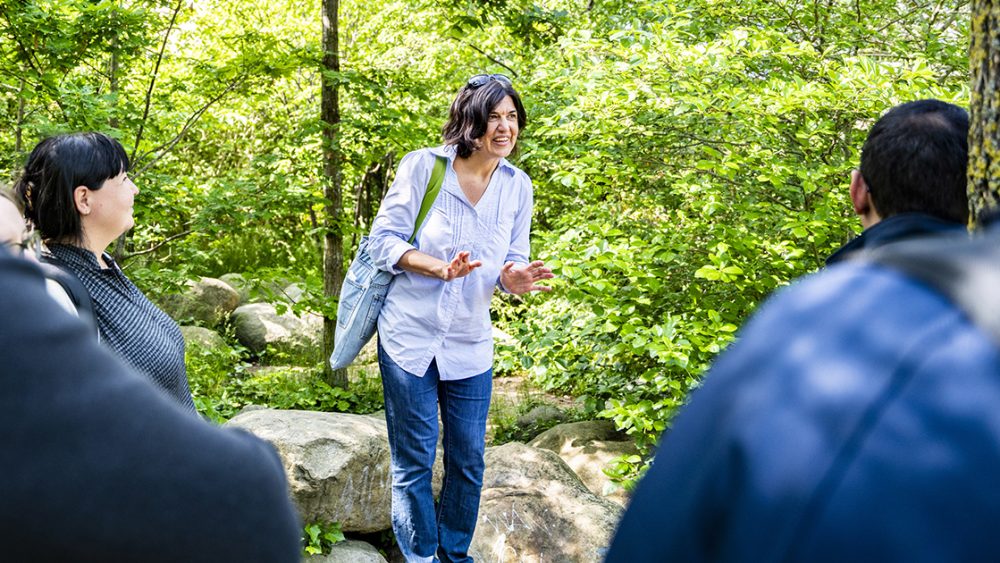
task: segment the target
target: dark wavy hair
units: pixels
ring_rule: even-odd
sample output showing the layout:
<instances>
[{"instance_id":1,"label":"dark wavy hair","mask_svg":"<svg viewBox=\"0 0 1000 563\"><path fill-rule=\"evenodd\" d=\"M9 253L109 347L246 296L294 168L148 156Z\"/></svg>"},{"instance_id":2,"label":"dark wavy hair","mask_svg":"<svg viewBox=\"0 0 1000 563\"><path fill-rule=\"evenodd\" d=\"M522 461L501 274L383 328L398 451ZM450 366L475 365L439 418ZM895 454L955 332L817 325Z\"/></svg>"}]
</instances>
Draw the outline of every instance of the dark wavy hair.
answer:
<instances>
[{"instance_id":1,"label":"dark wavy hair","mask_svg":"<svg viewBox=\"0 0 1000 563\"><path fill-rule=\"evenodd\" d=\"M79 214L75 205L74 192L78 186L85 186L92 190L99 190L107 180L129 170L130 162L122 145L116 140L102 133L87 132L53 136L40 141L29 156L21 176L15 184L14 189L24 204L25 215L46 240L78 242L82 239L82 227Z\"/></svg>"},{"instance_id":2,"label":"dark wavy hair","mask_svg":"<svg viewBox=\"0 0 1000 563\"><path fill-rule=\"evenodd\" d=\"M527 123L525 111L519 95L510 84L499 80L490 80L479 87L474 87L467 84L460 89L449 110L449 118L443 129L443 140L446 145L454 145L458 157L467 158L480 147L479 139L485 135L488 127L489 114L506 96L510 96L517 112L518 129L522 132ZM515 155L518 148L516 143L514 147Z\"/></svg>"}]
</instances>

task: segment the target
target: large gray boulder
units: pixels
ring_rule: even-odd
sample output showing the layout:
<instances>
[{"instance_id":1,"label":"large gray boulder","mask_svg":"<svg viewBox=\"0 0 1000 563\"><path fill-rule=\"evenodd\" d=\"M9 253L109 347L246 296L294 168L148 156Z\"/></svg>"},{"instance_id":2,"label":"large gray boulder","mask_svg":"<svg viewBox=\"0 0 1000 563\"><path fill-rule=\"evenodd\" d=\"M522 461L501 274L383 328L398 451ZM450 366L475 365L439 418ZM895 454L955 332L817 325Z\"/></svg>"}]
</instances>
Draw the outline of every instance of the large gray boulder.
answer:
<instances>
[{"instance_id":1,"label":"large gray boulder","mask_svg":"<svg viewBox=\"0 0 1000 563\"><path fill-rule=\"evenodd\" d=\"M283 461L292 497L304 522L340 522L342 531L366 533L390 529L390 459L385 422L369 416L303 411L260 409L240 413L226 424L244 428L274 445Z\"/></svg>"},{"instance_id":2,"label":"large gray boulder","mask_svg":"<svg viewBox=\"0 0 1000 563\"><path fill-rule=\"evenodd\" d=\"M254 353L260 354L269 348L277 354L313 360L319 359L321 351L323 317L309 313L297 317L291 310L279 315L273 305L265 303L251 303L237 308L231 315L237 339Z\"/></svg>"},{"instance_id":3,"label":"large gray boulder","mask_svg":"<svg viewBox=\"0 0 1000 563\"><path fill-rule=\"evenodd\" d=\"M528 443L529 446L550 450L558 455L576 473L592 493L609 499L622 506L626 505L628 497L624 489L615 485L602 471L616 458L623 455L638 455L638 450L632 440L616 430L613 423L608 420L599 420L560 424L540 434Z\"/></svg>"},{"instance_id":4,"label":"large gray boulder","mask_svg":"<svg viewBox=\"0 0 1000 563\"><path fill-rule=\"evenodd\" d=\"M222 275L219 279L230 285L240 295L240 304L245 304L253 302L283 302L293 304L301 301L305 294L305 284L298 282L292 282L285 278L279 278L267 281L255 280L249 280L241 273L230 273Z\"/></svg>"},{"instance_id":5,"label":"large gray boulder","mask_svg":"<svg viewBox=\"0 0 1000 563\"><path fill-rule=\"evenodd\" d=\"M524 561L570 561L580 563L599 563L602 559L622 511L621 506L592 494L569 467L553 452L516 443L487 449L485 474L478 521L470 552L476 561L500 563Z\"/></svg>"},{"instance_id":6,"label":"large gray boulder","mask_svg":"<svg viewBox=\"0 0 1000 563\"><path fill-rule=\"evenodd\" d=\"M306 292L305 285L301 283L293 283L282 288L277 294L278 298L293 304L302 300L305 296Z\"/></svg>"},{"instance_id":7,"label":"large gray boulder","mask_svg":"<svg viewBox=\"0 0 1000 563\"><path fill-rule=\"evenodd\" d=\"M258 406L248 406L226 424L246 429L275 446L284 466L292 497L298 508L303 522L340 522L343 532L371 533L391 528L390 511L391 485L389 448L384 413L365 415L270 409ZM442 450L439 440L433 474L432 490L435 496L439 494L443 475Z\"/></svg>"},{"instance_id":8,"label":"large gray boulder","mask_svg":"<svg viewBox=\"0 0 1000 563\"><path fill-rule=\"evenodd\" d=\"M166 313L176 320L181 321L194 321L208 327L218 327L236 308L240 301L239 294L230 286L221 280L213 278L202 277L197 281L188 281L185 292L163 296L160 300L160 306Z\"/></svg>"},{"instance_id":9,"label":"large gray boulder","mask_svg":"<svg viewBox=\"0 0 1000 563\"><path fill-rule=\"evenodd\" d=\"M386 563L386 560L375 547L367 543L355 540L346 540L332 546L330 553L325 555L312 555L305 558L304 563Z\"/></svg>"},{"instance_id":10,"label":"large gray boulder","mask_svg":"<svg viewBox=\"0 0 1000 563\"><path fill-rule=\"evenodd\" d=\"M213 330L197 326L181 326L180 329L186 345L187 349L215 350L219 350L227 348L228 344L220 334Z\"/></svg>"},{"instance_id":11,"label":"large gray boulder","mask_svg":"<svg viewBox=\"0 0 1000 563\"><path fill-rule=\"evenodd\" d=\"M220 280L226 283L236 291L240 299L239 304L245 304L250 302L253 292L253 288L252 284L246 277L239 273L229 273L220 276Z\"/></svg>"},{"instance_id":12,"label":"large gray boulder","mask_svg":"<svg viewBox=\"0 0 1000 563\"><path fill-rule=\"evenodd\" d=\"M559 422L565 420L566 416L559 408L554 405L544 404L535 407L517 418L515 423L519 428L527 429L533 426L537 426Z\"/></svg>"}]
</instances>

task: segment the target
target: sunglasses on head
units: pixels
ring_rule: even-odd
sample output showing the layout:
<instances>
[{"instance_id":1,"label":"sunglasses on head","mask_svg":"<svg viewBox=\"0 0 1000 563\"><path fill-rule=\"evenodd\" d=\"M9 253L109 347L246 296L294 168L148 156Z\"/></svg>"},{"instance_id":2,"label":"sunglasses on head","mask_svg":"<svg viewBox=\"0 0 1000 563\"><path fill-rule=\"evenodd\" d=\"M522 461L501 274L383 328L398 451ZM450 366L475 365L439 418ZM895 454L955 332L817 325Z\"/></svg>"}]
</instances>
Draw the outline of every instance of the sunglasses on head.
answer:
<instances>
[{"instance_id":1,"label":"sunglasses on head","mask_svg":"<svg viewBox=\"0 0 1000 563\"><path fill-rule=\"evenodd\" d=\"M479 74L470 78L467 82L467 87L474 89L478 88L494 80L495 80L506 86L513 86L510 78L503 74Z\"/></svg>"}]
</instances>

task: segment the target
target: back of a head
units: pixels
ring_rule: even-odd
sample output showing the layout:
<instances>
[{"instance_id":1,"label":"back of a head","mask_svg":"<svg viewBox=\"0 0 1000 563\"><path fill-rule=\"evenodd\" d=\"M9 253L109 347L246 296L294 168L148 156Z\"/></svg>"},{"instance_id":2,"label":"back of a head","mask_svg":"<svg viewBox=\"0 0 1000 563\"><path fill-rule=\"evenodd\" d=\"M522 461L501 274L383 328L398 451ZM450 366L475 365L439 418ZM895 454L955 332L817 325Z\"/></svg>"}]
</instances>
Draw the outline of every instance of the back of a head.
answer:
<instances>
[{"instance_id":1,"label":"back of a head","mask_svg":"<svg viewBox=\"0 0 1000 563\"><path fill-rule=\"evenodd\" d=\"M106 180L129 170L129 160L122 145L116 140L101 133L88 132L58 135L47 138L38 143L29 156L22 174L14 188L24 203L25 214L46 240L79 240L82 234L81 224L74 200L74 190L81 185L93 190L99 190Z\"/></svg>"},{"instance_id":2,"label":"back of a head","mask_svg":"<svg viewBox=\"0 0 1000 563\"><path fill-rule=\"evenodd\" d=\"M903 213L923 213L964 225L968 220L968 208L966 172L968 159L968 140L969 120L967 112L958 106L936 100L920 100L896 106L880 118L870 131L862 150L860 171L870 191L873 203L880 216L884 218Z\"/></svg>"}]
</instances>

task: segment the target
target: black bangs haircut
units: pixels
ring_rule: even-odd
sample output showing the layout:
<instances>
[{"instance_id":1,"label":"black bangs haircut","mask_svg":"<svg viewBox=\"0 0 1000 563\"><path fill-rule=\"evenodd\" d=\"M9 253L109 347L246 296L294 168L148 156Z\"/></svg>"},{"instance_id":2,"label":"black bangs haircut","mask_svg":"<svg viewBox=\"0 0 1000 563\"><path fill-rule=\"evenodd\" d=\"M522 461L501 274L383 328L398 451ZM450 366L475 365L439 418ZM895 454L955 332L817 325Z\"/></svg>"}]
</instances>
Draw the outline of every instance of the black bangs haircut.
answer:
<instances>
[{"instance_id":1,"label":"black bangs haircut","mask_svg":"<svg viewBox=\"0 0 1000 563\"><path fill-rule=\"evenodd\" d=\"M101 133L89 132L53 136L45 139L36 146L29 156L22 175L13 187L24 203L25 214L46 240L79 242L82 237L82 228L73 193L78 186L85 186L92 190L99 190L107 180L130 170L130 163L123 146L116 140Z\"/></svg>"},{"instance_id":2,"label":"black bangs haircut","mask_svg":"<svg viewBox=\"0 0 1000 563\"><path fill-rule=\"evenodd\" d=\"M468 158L479 146L479 139L487 132L489 114L506 96L510 96L515 106L519 131L523 131L527 123L525 111L519 95L512 86L499 80L491 80L479 87L472 87L467 84L460 89L450 108L448 120L443 129L443 140L446 145L455 145L457 157ZM513 151L517 151L518 145L516 143Z\"/></svg>"}]
</instances>

